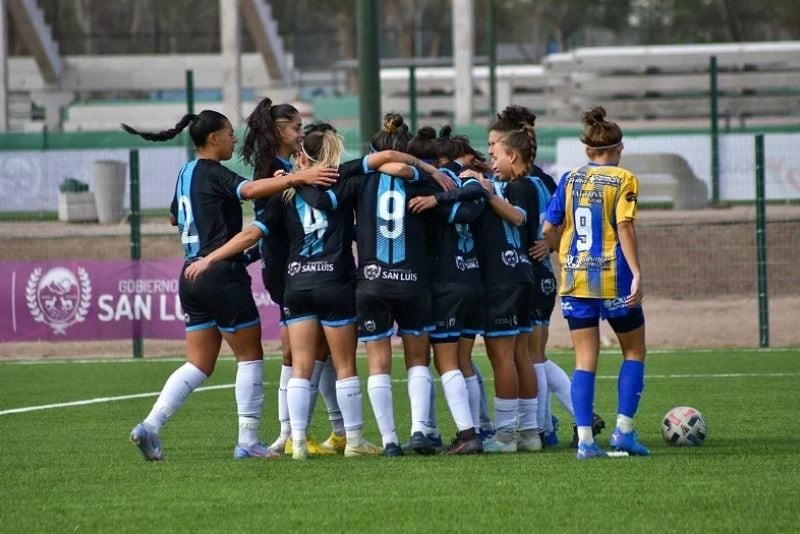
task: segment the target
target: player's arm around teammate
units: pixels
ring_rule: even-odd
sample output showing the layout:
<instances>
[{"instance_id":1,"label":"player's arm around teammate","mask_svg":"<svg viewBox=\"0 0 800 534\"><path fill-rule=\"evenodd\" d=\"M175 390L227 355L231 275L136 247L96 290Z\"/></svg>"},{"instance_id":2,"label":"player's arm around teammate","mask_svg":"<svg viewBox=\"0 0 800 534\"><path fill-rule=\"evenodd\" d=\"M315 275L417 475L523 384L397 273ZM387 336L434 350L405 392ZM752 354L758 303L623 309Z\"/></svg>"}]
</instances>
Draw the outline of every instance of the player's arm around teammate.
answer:
<instances>
[{"instance_id":1,"label":"player's arm around teammate","mask_svg":"<svg viewBox=\"0 0 800 534\"><path fill-rule=\"evenodd\" d=\"M263 402L263 372L260 322L250 288L250 280L241 261L220 263L218 268L210 271L205 284L191 283L181 274L179 291L186 322L187 363L171 375L149 415L132 430L130 437L148 460L161 460L160 430L193 391L213 372L223 337L231 347L238 362L236 394L239 417L239 438L233 454L237 458L272 456L258 440L257 434ZM177 221L187 264L223 245L240 231L242 223L240 200L269 195L289 187L293 180L282 178L258 184L249 181L224 168L220 163L232 156L236 139L229 121L220 113L206 110L197 115L186 115L173 129L157 133L141 133L123 124L125 131L153 141L169 140L188 126L191 137L197 149L197 159L184 165L177 180L175 198L171 210ZM310 183L332 183L335 171L304 174Z\"/></svg>"},{"instance_id":2,"label":"player's arm around teammate","mask_svg":"<svg viewBox=\"0 0 800 534\"><path fill-rule=\"evenodd\" d=\"M638 441L632 425L644 385L645 329L642 307L641 273L634 225L639 182L633 174L617 166L623 149L622 131L617 124L606 120L604 108L596 107L583 115L584 133L582 140L587 147L588 165L571 171L561 182L548 208L543 233L551 246L558 245L562 267L561 280L562 309L569 325L576 356L576 368L572 382L572 396L579 439L577 458L582 459L602 457L606 454L594 442L591 430L595 377L599 355L599 319L606 319L618 337L624 358L619 377L617 426L611 438L611 447L636 455L649 455L649 450ZM557 228L563 224L563 233Z\"/></svg>"}]
</instances>

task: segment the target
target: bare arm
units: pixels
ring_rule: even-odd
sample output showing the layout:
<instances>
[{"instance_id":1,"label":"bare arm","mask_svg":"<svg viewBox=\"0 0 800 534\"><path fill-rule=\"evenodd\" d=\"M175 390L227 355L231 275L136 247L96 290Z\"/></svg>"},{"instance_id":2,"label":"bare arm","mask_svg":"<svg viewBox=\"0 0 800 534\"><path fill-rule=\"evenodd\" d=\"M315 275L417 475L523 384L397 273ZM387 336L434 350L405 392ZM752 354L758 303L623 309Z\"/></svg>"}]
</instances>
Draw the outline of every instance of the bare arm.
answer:
<instances>
[{"instance_id":1,"label":"bare arm","mask_svg":"<svg viewBox=\"0 0 800 534\"><path fill-rule=\"evenodd\" d=\"M626 304L630 307L636 306L642 302L643 295L642 290L641 273L638 255L638 243L635 228L633 221L627 220L618 223L617 229L620 245L626 260L633 274L633 280L631 286L631 292L626 300Z\"/></svg>"},{"instance_id":2,"label":"bare arm","mask_svg":"<svg viewBox=\"0 0 800 534\"><path fill-rule=\"evenodd\" d=\"M413 167L403 163L390 162L382 165L378 168L378 172L401 178L411 181L418 177L418 175Z\"/></svg>"},{"instance_id":3,"label":"bare arm","mask_svg":"<svg viewBox=\"0 0 800 534\"><path fill-rule=\"evenodd\" d=\"M481 184L488 194L488 203L499 217L507 222L515 226L520 226L524 224L525 220L525 216L510 203L496 194L492 182L483 178L478 178Z\"/></svg>"},{"instance_id":4,"label":"bare arm","mask_svg":"<svg viewBox=\"0 0 800 534\"><path fill-rule=\"evenodd\" d=\"M178 224L177 218L172 214L170 214L169 217L169 222L171 226L177 226Z\"/></svg>"},{"instance_id":5,"label":"bare arm","mask_svg":"<svg viewBox=\"0 0 800 534\"><path fill-rule=\"evenodd\" d=\"M224 259L229 258L244 251L256 243L263 235L262 229L254 225L251 225L240 232L229 241L206 256L199 260L194 262L187 267L185 271L185 276L189 281L193 281L201 274L214 264Z\"/></svg>"},{"instance_id":6,"label":"bare arm","mask_svg":"<svg viewBox=\"0 0 800 534\"><path fill-rule=\"evenodd\" d=\"M548 221L545 220L543 224L543 229L542 231L544 239L551 250L559 250L559 246L561 237L561 231L560 227L554 225Z\"/></svg>"},{"instance_id":7,"label":"bare arm","mask_svg":"<svg viewBox=\"0 0 800 534\"><path fill-rule=\"evenodd\" d=\"M304 185L308 185L329 186L335 184L338 176L337 169L317 167L308 169L281 176L276 176L269 179L262 179L250 181L242 185L240 192L240 198L245 199L250 199L267 197L285 190L291 187L300 187Z\"/></svg>"}]
</instances>

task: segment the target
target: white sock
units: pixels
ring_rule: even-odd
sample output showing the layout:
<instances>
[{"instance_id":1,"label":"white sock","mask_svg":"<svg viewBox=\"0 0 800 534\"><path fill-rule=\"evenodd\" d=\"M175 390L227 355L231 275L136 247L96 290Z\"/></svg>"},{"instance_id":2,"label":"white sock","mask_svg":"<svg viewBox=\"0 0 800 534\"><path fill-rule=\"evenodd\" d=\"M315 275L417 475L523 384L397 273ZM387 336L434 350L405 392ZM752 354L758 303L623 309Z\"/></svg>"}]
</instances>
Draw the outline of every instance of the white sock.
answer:
<instances>
[{"instance_id":1,"label":"white sock","mask_svg":"<svg viewBox=\"0 0 800 534\"><path fill-rule=\"evenodd\" d=\"M309 382L310 387L309 394L309 400L308 419L307 426L310 426L314 411L318 394L320 381L325 362L315 361L313 370Z\"/></svg>"},{"instance_id":2,"label":"white sock","mask_svg":"<svg viewBox=\"0 0 800 534\"><path fill-rule=\"evenodd\" d=\"M429 413L425 433L431 437L440 437L440 433L438 427L438 422L436 400L436 386L431 377L431 383L429 397Z\"/></svg>"},{"instance_id":3,"label":"white sock","mask_svg":"<svg viewBox=\"0 0 800 534\"><path fill-rule=\"evenodd\" d=\"M382 441L384 448L388 443L400 444L396 434L392 400L392 391L390 375L386 374L373 375L368 377L368 393L373 411L382 437Z\"/></svg>"},{"instance_id":4,"label":"white sock","mask_svg":"<svg viewBox=\"0 0 800 534\"><path fill-rule=\"evenodd\" d=\"M539 426L537 417L538 409L538 398L520 398L518 401L518 406L519 428L520 431L531 430L539 430Z\"/></svg>"},{"instance_id":5,"label":"white sock","mask_svg":"<svg viewBox=\"0 0 800 534\"><path fill-rule=\"evenodd\" d=\"M331 424L332 432L340 436L345 434L345 426L341 410L337 399L336 380L336 374L331 357L329 357L323 368L319 384L319 391L322 396L326 406L328 414L328 418Z\"/></svg>"},{"instance_id":6,"label":"white sock","mask_svg":"<svg viewBox=\"0 0 800 534\"><path fill-rule=\"evenodd\" d=\"M570 414L574 418L574 412L571 395L571 382L567 374L556 364L550 360L546 360L544 363L548 386L551 393L555 394L557 398L562 405Z\"/></svg>"},{"instance_id":7,"label":"white sock","mask_svg":"<svg viewBox=\"0 0 800 534\"><path fill-rule=\"evenodd\" d=\"M578 426L577 429L579 444L590 445L594 443L594 441L591 426Z\"/></svg>"},{"instance_id":8,"label":"white sock","mask_svg":"<svg viewBox=\"0 0 800 534\"><path fill-rule=\"evenodd\" d=\"M308 416L310 404L310 380L301 378L290 378L287 389L287 401L290 419L292 437L293 441L301 440L305 440L308 421Z\"/></svg>"},{"instance_id":9,"label":"white sock","mask_svg":"<svg viewBox=\"0 0 800 534\"><path fill-rule=\"evenodd\" d=\"M467 430L474 427L469 402L469 396L466 383L461 370L453 370L442 374L441 379L442 385L448 406L456 424L458 431Z\"/></svg>"},{"instance_id":10,"label":"white sock","mask_svg":"<svg viewBox=\"0 0 800 534\"><path fill-rule=\"evenodd\" d=\"M235 394L239 419L239 445L246 447L254 445L258 442L258 429L264 400L263 381L263 360L238 362L235 386Z\"/></svg>"},{"instance_id":11,"label":"white sock","mask_svg":"<svg viewBox=\"0 0 800 534\"><path fill-rule=\"evenodd\" d=\"M468 390L469 402L471 414L473 421L473 425L477 432L480 428L480 387L477 376L475 375L464 379Z\"/></svg>"},{"instance_id":12,"label":"white sock","mask_svg":"<svg viewBox=\"0 0 800 534\"><path fill-rule=\"evenodd\" d=\"M290 422L287 399L287 391L288 383L292 376L293 371L292 366L288 366L282 365L279 383L278 396L278 414L281 430L281 436L286 437L290 434Z\"/></svg>"},{"instance_id":13,"label":"white sock","mask_svg":"<svg viewBox=\"0 0 800 534\"><path fill-rule=\"evenodd\" d=\"M548 407L549 389L547 384L546 373L544 367L544 363L533 365L537 380L537 399L538 403L537 420L540 428L545 431L552 431L552 420L547 416Z\"/></svg>"},{"instance_id":14,"label":"white sock","mask_svg":"<svg viewBox=\"0 0 800 534\"><path fill-rule=\"evenodd\" d=\"M548 393L547 397L544 399L545 403L545 419L544 426L546 432L555 432L555 429L553 425L553 419L552 408L551 395Z\"/></svg>"},{"instance_id":15,"label":"white sock","mask_svg":"<svg viewBox=\"0 0 800 534\"><path fill-rule=\"evenodd\" d=\"M502 399L495 397L494 400L495 424L497 431L507 434L515 434L517 429L518 407L518 399Z\"/></svg>"},{"instance_id":16,"label":"white sock","mask_svg":"<svg viewBox=\"0 0 800 534\"><path fill-rule=\"evenodd\" d=\"M361 430L363 426L362 397L359 381L357 376L335 381L336 394L343 419L343 423L348 443L357 444L361 441Z\"/></svg>"},{"instance_id":17,"label":"white sock","mask_svg":"<svg viewBox=\"0 0 800 534\"><path fill-rule=\"evenodd\" d=\"M480 428L490 430L494 428L489 414L488 403L486 394L485 386L480 368L472 360L472 366L478 381L480 397L479 412Z\"/></svg>"},{"instance_id":18,"label":"white sock","mask_svg":"<svg viewBox=\"0 0 800 534\"><path fill-rule=\"evenodd\" d=\"M426 433L428 429L428 421L430 413L430 400L432 381L430 370L427 366L415 366L408 369L408 393L410 401L411 411L411 433L419 432Z\"/></svg>"},{"instance_id":19,"label":"white sock","mask_svg":"<svg viewBox=\"0 0 800 534\"><path fill-rule=\"evenodd\" d=\"M621 414L617 414L617 419L616 426L624 433L628 433L633 431L633 418Z\"/></svg>"},{"instance_id":20,"label":"white sock","mask_svg":"<svg viewBox=\"0 0 800 534\"><path fill-rule=\"evenodd\" d=\"M163 425L168 421L181 406L189 395L208 378L205 374L192 364L187 362L173 372L167 380L157 400L143 423L148 430L158 433Z\"/></svg>"}]
</instances>

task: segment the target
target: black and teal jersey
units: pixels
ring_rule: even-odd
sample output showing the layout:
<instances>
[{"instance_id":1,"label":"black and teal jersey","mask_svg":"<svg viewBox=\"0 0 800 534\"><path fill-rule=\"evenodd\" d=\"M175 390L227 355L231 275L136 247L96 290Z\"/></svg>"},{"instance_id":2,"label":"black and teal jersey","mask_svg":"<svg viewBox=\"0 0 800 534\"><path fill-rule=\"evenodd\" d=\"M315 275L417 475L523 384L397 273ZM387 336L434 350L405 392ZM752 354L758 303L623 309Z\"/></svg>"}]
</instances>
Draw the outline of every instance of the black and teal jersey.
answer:
<instances>
[{"instance_id":1,"label":"black and teal jersey","mask_svg":"<svg viewBox=\"0 0 800 534\"><path fill-rule=\"evenodd\" d=\"M248 180L222 166L218 160L197 159L187 163L182 167L177 180L175 192L169 212L176 218L186 260L204 256L223 245L242 230L241 189Z\"/></svg>"},{"instance_id":2,"label":"black and teal jersey","mask_svg":"<svg viewBox=\"0 0 800 534\"><path fill-rule=\"evenodd\" d=\"M543 239L542 229L545 218L547 207L553 195L546 183L537 176L529 176L528 178L535 187L537 192L538 200L538 226L533 239L539 241ZM543 267L552 272L553 270L549 255L539 262L534 262L534 268L539 267Z\"/></svg>"},{"instance_id":3,"label":"black and teal jersey","mask_svg":"<svg viewBox=\"0 0 800 534\"><path fill-rule=\"evenodd\" d=\"M551 175L547 173L542 169L534 164L532 167L531 176L535 177L540 179L546 188L549 192L551 196L554 194L557 188L557 185Z\"/></svg>"},{"instance_id":4,"label":"black and teal jersey","mask_svg":"<svg viewBox=\"0 0 800 534\"><path fill-rule=\"evenodd\" d=\"M258 248L262 261L262 268L265 272L261 274L267 284L266 279L279 280L286 266L288 246L288 238L283 227L278 227L273 229L259 241ZM282 170L289 174L293 168L291 162L276 156L272 161L269 167L263 174L259 168L254 173L254 179L271 179L275 173ZM270 201L277 194L269 197L255 199L253 203L256 220L263 220L265 216L265 210Z\"/></svg>"},{"instance_id":5,"label":"black and teal jersey","mask_svg":"<svg viewBox=\"0 0 800 534\"><path fill-rule=\"evenodd\" d=\"M444 193L436 193L438 204L436 210L441 222L434 227L434 237L432 241L435 258L433 281L466 285L481 284L481 277L475 240L470 224L475 222L486 206L485 194L480 183L474 178L461 179L448 168L439 169L451 177L458 187L474 191L479 197L470 201L456 201L444 202L440 200Z\"/></svg>"},{"instance_id":6,"label":"black and teal jersey","mask_svg":"<svg viewBox=\"0 0 800 534\"><path fill-rule=\"evenodd\" d=\"M478 249L478 256L484 284L488 286L517 282L532 282L531 261L528 255L529 241L529 231L526 225L530 200L535 192L531 183L529 188L522 179L512 182L494 182L495 194L505 199L526 217L525 223L518 227L506 222L489 206L485 208L472 226Z\"/></svg>"}]
</instances>

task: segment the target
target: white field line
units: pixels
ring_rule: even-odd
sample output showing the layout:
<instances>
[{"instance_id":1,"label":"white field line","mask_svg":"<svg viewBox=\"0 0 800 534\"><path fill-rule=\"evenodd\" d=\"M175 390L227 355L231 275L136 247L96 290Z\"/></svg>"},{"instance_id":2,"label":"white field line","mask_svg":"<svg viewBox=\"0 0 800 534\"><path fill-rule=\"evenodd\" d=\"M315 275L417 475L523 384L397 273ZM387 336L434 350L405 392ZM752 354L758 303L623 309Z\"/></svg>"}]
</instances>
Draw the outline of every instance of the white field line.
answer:
<instances>
[{"instance_id":1,"label":"white field line","mask_svg":"<svg viewBox=\"0 0 800 534\"><path fill-rule=\"evenodd\" d=\"M110 397L101 397L70 402L24 407L9 409L0 411L0 416L14 414L103 403L151 397L157 397L161 392L144 393ZM737 378L767 378L800 377L800 373L724 373L720 374L681 374L659 375L646 375L645 379L714 379ZM235 384L223 384L220 385L201 387L194 391L198 392L221 390L234 388ZM617 375L598 375L596 379L611 380L617 380ZM401 383L406 381L402 379L393 379L392 383ZM264 386L275 386L278 384L265 382ZM493 382L492 378L485 378L483 382Z\"/></svg>"}]
</instances>

